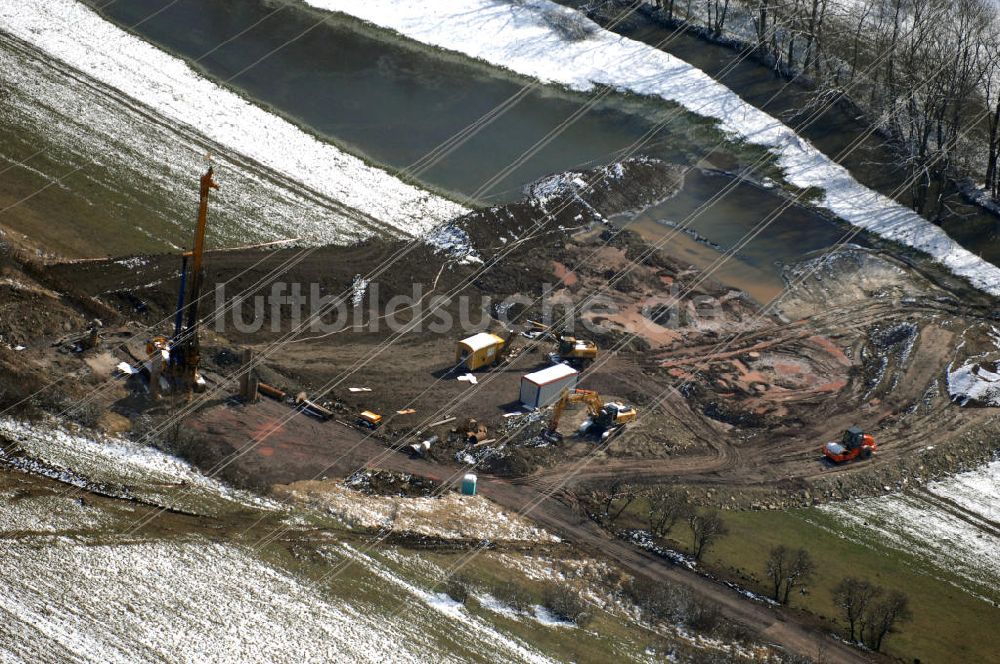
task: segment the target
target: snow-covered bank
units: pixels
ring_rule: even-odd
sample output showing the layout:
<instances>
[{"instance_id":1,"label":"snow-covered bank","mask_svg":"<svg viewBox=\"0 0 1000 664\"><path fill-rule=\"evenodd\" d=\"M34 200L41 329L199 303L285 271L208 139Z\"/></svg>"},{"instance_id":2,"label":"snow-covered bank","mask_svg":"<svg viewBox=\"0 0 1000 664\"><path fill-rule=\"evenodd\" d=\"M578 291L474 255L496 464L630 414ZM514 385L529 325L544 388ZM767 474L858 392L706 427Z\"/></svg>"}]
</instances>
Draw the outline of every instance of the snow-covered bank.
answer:
<instances>
[{"instance_id":1,"label":"snow-covered bank","mask_svg":"<svg viewBox=\"0 0 1000 664\"><path fill-rule=\"evenodd\" d=\"M204 475L189 464L158 450L122 438L68 430L57 422L29 423L7 418L0 418L0 456L13 466L81 487L90 486L106 487L109 493L133 497L169 507L204 513L217 513L223 510L251 507L258 509L282 509L280 504L246 491L236 490Z\"/></svg>"},{"instance_id":2,"label":"snow-covered bank","mask_svg":"<svg viewBox=\"0 0 1000 664\"><path fill-rule=\"evenodd\" d=\"M80 166L68 185L83 201L84 209L100 200L109 211L94 227L66 210L64 219L57 216L46 220L53 237L97 236L95 250L110 253L131 253L137 250L136 242L144 237L176 249L189 243L193 217L191 202L206 151L211 151L222 188L213 197L209 241L211 246L236 246L286 239L292 234L306 243L348 244L372 234L367 224L355 219L361 214L317 205L317 197L294 183L275 177L272 171L241 156L215 148L205 138L137 104L123 103L117 91L58 63L21 50L5 38L0 41L0 89L4 89L1 135L18 139L19 154L29 155L39 148L39 138L48 150L26 164L36 174L65 172Z\"/></svg>"},{"instance_id":3,"label":"snow-covered bank","mask_svg":"<svg viewBox=\"0 0 1000 664\"><path fill-rule=\"evenodd\" d=\"M961 247L936 226L906 208L858 183L847 171L773 117L742 101L737 95L700 70L667 53L607 31L575 11L546 0L440 0L431 4L414 0L306 0L315 7L352 15L415 40L474 57L526 76L584 91L603 85L638 94L657 96L680 104L696 114L717 119L723 131L773 150L790 183L801 188L816 188L826 192L818 204L847 221L890 240L919 249L985 291L1000 296L1000 269Z\"/></svg>"},{"instance_id":4,"label":"snow-covered bank","mask_svg":"<svg viewBox=\"0 0 1000 664\"><path fill-rule=\"evenodd\" d=\"M123 31L75 0L22 0L15 3L0 3L0 29L9 33L161 114L218 144L294 180L307 189L354 210L356 215L407 234L416 234L465 211L460 205L408 184L304 132L287 121L252 104L195 72L186 63Z\"/></svg>"},{"instance_id":5,"label":"snow-covered bank","mask_svg":"<svg viewBox=\"0 0 1000 664\"><path fill-rule=\"evenodd\" d=\"M834 515L839 523L848 524L850 536L905 551L947 573L963 577L976 586L996 589L1000 579L1000 534L997 524L1000 513L996 506L1000 491L1000 462L994 462L977 470L963 473L947 479L930 483L925 488L902 494L822 506L821 510Z\"/></svg>"}]
</instances>

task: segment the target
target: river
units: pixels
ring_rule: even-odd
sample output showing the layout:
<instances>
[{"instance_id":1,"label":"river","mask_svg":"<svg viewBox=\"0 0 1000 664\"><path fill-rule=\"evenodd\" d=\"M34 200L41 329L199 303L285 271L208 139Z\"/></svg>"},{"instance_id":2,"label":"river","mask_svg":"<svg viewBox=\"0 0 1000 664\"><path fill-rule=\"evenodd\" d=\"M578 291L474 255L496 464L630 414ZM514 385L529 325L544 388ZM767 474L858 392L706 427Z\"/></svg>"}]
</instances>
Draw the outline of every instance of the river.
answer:
<instances>
[{"instance_id":1,"label":"river","mask_svg":"<svg viewBox=\"0 0 1000 664\"><path fill-rule=\"evenodd\" d=\"M334 14L320 14L298 5L286 7L264 0L204 4L195 0L119 0L102 11L107 18L194 65L213 80L226 81L260 104L324 138L393 169L405 169L449 137L520 91L527 81L464 58L454 57ZM475 196L479 202L503 202L519 198L524 185L547 174L611 161L660 121L670 122L640 149L642 154L685 164L733 170L760 157L760 149L726 142L717 150L721 136L708 123L665 102L614 93L607 96L531 158L486 188L491 177L574 113L588 96L549 86L532 86L519 102L444 159L419 174L422 184L458 197ZM784 201L775 192L744 185L693 219L688 217L732 180L693 170L679 197L635 216L635 229L650 239L661 237L668 223L690 221L698 235L674 242L679 257L700 268L708 265ZM802 207L793 207L779 216L767 234L746 245L717 277L762 299L781 289L780 266L836 242L844 228ZM737 68L733 85L743 82L748 72Z\"/></svg>"}]
</instances>

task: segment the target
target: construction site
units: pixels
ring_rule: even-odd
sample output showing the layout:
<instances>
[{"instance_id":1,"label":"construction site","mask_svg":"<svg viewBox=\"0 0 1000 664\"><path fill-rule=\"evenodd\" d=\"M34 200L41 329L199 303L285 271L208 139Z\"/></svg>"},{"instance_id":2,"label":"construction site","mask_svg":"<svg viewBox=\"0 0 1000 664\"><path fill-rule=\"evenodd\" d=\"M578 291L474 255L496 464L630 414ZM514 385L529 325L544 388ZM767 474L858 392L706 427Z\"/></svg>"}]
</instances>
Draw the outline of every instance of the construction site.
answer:
<instances>
[{"instance_id":1,"label":"construction site","mask_svg":"<svg viewBox=\"0 0 1000 664\"><path fill-rule=\"evenodd\" d=\"M31 661L173 661L228 661L206 604L190 612L196 642L180 658L135 619L164 613L170 602L129 605L129 588L176 586L179 595L218 583L217 603L240 615L237 660L290 661L307 650L328 661L395 661L393 624L405 625L403 661L939 662L955 651L971 662L993 647L981 632L997 615L995 476L1000 400L1000 322L989 271L954 250L943 258L912 238L947 236L937 228L897 232L910 218L890 208L884 228L857 222L817 186L797 181L776 148L743 142L670 99L660 111L689 123L663 146L529 172L503 197L452 190L348 156L312 158L304 146L335 143L278 123L262 134L302 159L284 171L260 156L228 149L220 135L196 142L178 172L121 171L100 185L32 187L32 171L13 158L0 193L0 490L13 511L1 524L17 569L34 570L8 588L13 616L50 625L26 640L0 629L0 648ZM363 12L337 26L359 40L377 40L491 82L487 56L470 63L387 36ZM877 579L874 607L908 592L879 634L873 618L845 637L843 587ZM77 613L47 599L70 592L49 572L68 560L118 569L108 587L78 585ZM0 52L40 62L18 21L0 12ZM626 115L654 101L621 88L601 113ZM435 166L494 119L488 113L433 153ZM605 8L574 37L584 41L619 27ZM552 84L536 108L586 97ZM775 555L809 560L797 573L775 572ZM283 638L260 644L247 635L279 625ZM404 622L386 586L416 607ZM577 10L545 2L545 23ZM281 232L239 233L260 217ZM666 30L645 14L627 29ZM252 621L265 592L283 598ZM314 179L285 174L333 165ZM151 148L121 150L138 165ZM141 646L125 645L124 630L139 630ZM58 645L48 658L31 657L49 641ZM494 189L516 172L511 167L489 181ZM411 76L382 63L386 78Z\"/></svg>"},{"instance_id":2,"label":"construction site","mask_svg":"<svg viewBox=\"0 0 1000 664\"><path fill-rule=\"evenodd\" d=\"M764 309L745 294L671 258L669 250L626 230L609 230L601 218L620 212L611 201L553 197L543 207L533 200L470 214L450 227L471 241L458 257L429 245L411 250L371 287L358 289L359 275L372 272L405 245L381 240L345 247L201 251L211 174L205 174L193 253L39 265L29 276L38 286L18 302L34 319L77 321L71 333L58 324L48 338L22 327L20 317L6 317L4 337L31 347L6 354L15 376L64 374L74 380L65 388L95 411L152 428L188 411L179 445L203 468L226 464L221 476L256 488L356 470L362 448L383 447L377 467L411 469L416 455L430 474L445 479L466 465L542 489L583 458L602 459L559 486L566 490L616 478L646 482L672 478L719 492L746 486L735 501L821 496L848 482L854 495L896 481L948 451L941 435L962 440L990 411L958 406L948 392L945 372L993 343L990 304L953 291L959 284L925 264L904 262L875 247L847 246L785 271L800 286L775 306ZM677 185L670 165L646 162L626 165L632 186L643 186L649 199L668 197ZM875 459L834 459L822 449L852 426L881 439ZM215 295L221 284L248 303L272 292L280 282L278 301L243 312ZM288 284L303 293L314 287L331 302L318 310L294 305ZM358 319L336 325L336 298L349 301ZM386 302L414 294L414 283L425 289L392 312L394 325L387 325ZM557 210L548 228L536 230L540 210ZM260 317L254 330L240 332L239 320ZM460 328L461 318L473 318L478 332ZM433 331L435 319L455 322L443 331ZM586 329L587 339L566 333L565 328ZM946 434L925 424L948 422ZM88 386L117 375L94 392ZM574 307L600 301L580 314Z\"/></svg>"},{"instance_id":3,"label":"construction site","mask_svg":"<svg viewBox=\"0 0 1000 664\"><path fill-rule=\"evenodd\" d=\"M374 283L359 280L404 249L403 242L371 241L352 247L256 248L204 252L202 244L214 182L210 170L203 177L192 252L45 264L8 262L9 296L3 327L6 400L27 411L54 408L40 399L18 402L46 376L63 376L57 408L108 433L131 433L240 488L283 496L293 487L375 471L421 478L460 493L483 496L515 512L531 507L532 521L597 551L611 544L595 525L579 521L585 497L612 487L681 485L696 504L742 510L815 505L828 500L872 496L931 479L991 454L990 408L962 407L949 392L947 373L970 358L995 351L991 306L927 263L900 260L877 246L850 245L787 269L783 277L799 287L775 307L765 308L744 293L670 257L669 245L651 243L632 231L607 227L622 193L610 187L591 199L571 191L469 214L448 227L469 240L460 253L426 244L412 249ZM278 283L340 296L360 318L337 327L325 310L304 310L288 297L257 308L258 326L234 325L232 299L214 296L221 284L251 301ZM652 201L670 196L679 186L677 170L665 163L624 163L627 184ZM386 303L413 292L413 283L426 284L389 326ZM602 296L601 307L564 306ZM457 322L435 332L430 318ZM548 295L564 305L542 311ZM457 321L472 317L475 329L462 329ZM308 325L313 316L330 328ZM540 227L540 213L555 222ZM237 312L244 324L255 315Z\"/></svg>"}]
</instances>

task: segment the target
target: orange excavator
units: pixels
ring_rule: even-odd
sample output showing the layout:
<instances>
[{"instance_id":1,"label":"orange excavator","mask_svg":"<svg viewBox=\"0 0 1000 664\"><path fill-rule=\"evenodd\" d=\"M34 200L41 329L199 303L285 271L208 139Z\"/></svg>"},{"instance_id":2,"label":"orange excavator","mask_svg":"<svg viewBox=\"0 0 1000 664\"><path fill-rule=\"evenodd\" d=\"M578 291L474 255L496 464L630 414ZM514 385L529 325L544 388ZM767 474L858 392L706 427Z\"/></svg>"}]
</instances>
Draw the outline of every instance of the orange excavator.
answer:
<instances>
[{"instance_id":1,"label":"orange excavator","mask_svg":"<svg viewBox=\"0 0 1000 664\"><path fill-rule=\"evenodd\" d=\"M833 441L826 444L822 450L824 456L832 462L838 464L858 459L870 459L877 450L877 445L872 435L864 433L860 427L853 426L845 430L840 442Z\"/></svg>"},{"instance_id":2,"label":"orange excavator","mask_svg":"<svg viewBox=\"0 0 1000 664\"><path fill-rule=\"evenodd\" d=\"M627 423L631 422L637 418L637 412L634 407L617 402L610 402L604 403L597 392L592 390L576 389L572 391L565 389L555 404L546 432L547 437L559 439L559 435L557 431L561 418L567 406L573 403L584 403L588 410L589 418L580 426L579 434L599 433L603 440L621 431Z\"/></svg>"}]
</instances>

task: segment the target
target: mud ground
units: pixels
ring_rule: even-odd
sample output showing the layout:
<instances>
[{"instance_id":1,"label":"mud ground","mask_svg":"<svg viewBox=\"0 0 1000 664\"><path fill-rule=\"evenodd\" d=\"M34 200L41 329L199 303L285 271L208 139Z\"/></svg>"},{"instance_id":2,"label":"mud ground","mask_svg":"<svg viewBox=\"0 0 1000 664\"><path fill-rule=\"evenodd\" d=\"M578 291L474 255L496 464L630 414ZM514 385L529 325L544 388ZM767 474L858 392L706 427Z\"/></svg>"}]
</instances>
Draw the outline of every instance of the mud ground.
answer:
<instances>
[{"instance_id":1,"label":"mud ground","mask_svg":"<svg viewBox=\"0 0 1000 664\"><path fill-rule=\"evenodd\" d=\"M211 252L206 261L204 367L211 386L185 427L158 435L207 470L223 465L228 480L257 488L326 476L346 476L375 459L392 469L444 480L473 458L480 468L528 485L579 491L616 479L641 483L680 482L708 501L743 508L799 504L897 488L902 481L920 481L992 452L993 409L958 406L948 397L947 367L991 345L993 309L988 299L913 257L893 258L885 250L849 246L786 269L785 280L796 287L769 310L671 257L669 244L653 249L635 233L612 233L605 217L667 197L680 187L676 168L642 159L594 196L581 197L565 177L541 183L520 203L477 211L453 224L468 237L476 261L436 247L375 240L352 246ZM106 382L118 361L135 362L141 353L143 325L169 334L178 283L179 258L171 254L41 265L11 251L4 269L12 296L1 329L8 346L27 345L25 350L0 349L0 359L19 379L7 388L6 401L45 376L66 375L67 394L96 394L89 400L118 414L117 425L147 432L171 412L171 403L151 404L139 380ZM552 444L540 436L549 414L525 415L517 401L521 375L548 365L551 344L517 335L512 357L499 368L477 372L477 384L456 380L455 343L465 332L431 326L446 316L503 334L502 313L517 333L544 313L535 301L545 292L580 303L599 291L604 305L574 318L602 348L600 360L584 371L580 385L637 406L640 420L606 443L573 434L585 414L570 409L561 427L562 442ZM348 327L297 330L292 306L263 307L260 330L243 332L229 318L216 326L216 287L251 298L269 294L275 282L302 284L303 294L315 285L322 297L354 292L359 275L382 272L362 293ZM227 380L238 368L240 350L249 347L258 352L260 379L293 395L303 391L335 412L333 421L319 423L285 403L237 404ZM854 423L875 434L881 449L875 461L834 467L821 460L820 447ZM71 346L92 318L103 320L101 345L78 353ZM488 426L487 443L466 444L461 427L470 416ZM415 302L397 309L403 330L388 325L382 314L393 298L416 295ZM356 414L365 408L381 413L386 421L375 433L356 427ZM409 444L438 436L428 459L409 459ZM599 460L580 472L573 463L586 457ZM501 311L497 304L510 296L521 302Z\"/></svg>"}]
</instances>

